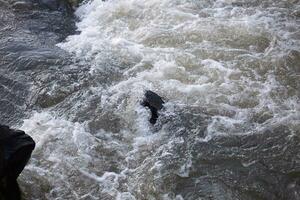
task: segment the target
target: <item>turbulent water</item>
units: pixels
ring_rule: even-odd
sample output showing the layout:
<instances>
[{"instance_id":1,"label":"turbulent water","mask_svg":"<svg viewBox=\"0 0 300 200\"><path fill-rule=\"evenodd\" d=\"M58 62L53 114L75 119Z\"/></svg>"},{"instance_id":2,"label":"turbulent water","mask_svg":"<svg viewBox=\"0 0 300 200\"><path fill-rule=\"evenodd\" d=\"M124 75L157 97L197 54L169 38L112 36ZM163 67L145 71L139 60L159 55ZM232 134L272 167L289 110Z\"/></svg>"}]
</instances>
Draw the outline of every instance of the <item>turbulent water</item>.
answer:
<instances>
[{"instance_id":1,"label":"turbulent water","mask_svg":"<svg viewBox=\"0 0 300 200\"><path fill-rule=\"evenodd\" d=\"M10 80L20 71L18 78L33 79L24 85L17 86L13 83L6 97L26 91L22 96L30 106L25 108L27 114L19 117L24 123L17 123L17 127L23 129L34 138L37 144L30 163L20 177L20 184L27 199L33 199L140 200L261 200L296 200L300 198L300 2L296 0L214 0L110 0L106 1L94 0L83 4L76 11L78 33L69 36L63 41L58 39L35 44L44 48L31 51L32 58L42 62L37 68L36 62L26 65L25 75L18 69L24 62L12 62ZM152 90L164 98L166 103L155 126L149 123L150 111L140 105L145 90ZM7 101L13 102L20 111L27 103L19 103L12 97L0 101L2 111ZM24 58L27 54L11 54L7 48L2 48L6 59L14 56ZM1 76L1 87L6 88L7 81ZM51 54L47 53L47 46L51 46ZM9 119L16 116L16 112L12 112ZM44 33L41 37L47 40L48 35Z\"/></svg>"}]
</instances>

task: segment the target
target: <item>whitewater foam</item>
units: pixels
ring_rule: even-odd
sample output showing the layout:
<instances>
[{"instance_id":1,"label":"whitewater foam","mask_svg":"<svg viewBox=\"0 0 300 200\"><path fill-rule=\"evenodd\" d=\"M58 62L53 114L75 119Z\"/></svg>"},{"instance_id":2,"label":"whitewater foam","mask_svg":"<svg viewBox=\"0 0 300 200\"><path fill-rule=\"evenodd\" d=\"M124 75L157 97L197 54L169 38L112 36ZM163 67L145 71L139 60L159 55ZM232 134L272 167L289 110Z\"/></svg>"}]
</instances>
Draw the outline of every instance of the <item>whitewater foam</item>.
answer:
<instances>
[{"instance_id":1,"label":"whitewater foam","mask_svg":"<svg viewBox=\"0 0 300 200\"><path fill-rule=\"evenodd\" d=\"M191 153L193 148L199 143L205 143L217 137L257 134L278 127L284 127L294 135L299 134L299 80L290 81L292 71L296 66L286 61L291 51L299 51L299 38L292 37L300 26L299 22L291 16L294 11L291 7L281 8L282 4L278 1L268 1L264 3L237 1L220 1L125 0L113 0L104 2L95 0L82 5L76 12L81 22L77 23L79 34L68 37L66 41L58 45L90 68L89 79L96 79L103 74L112 81L95 82L76 93L71 100L75 100L75 105L63 102L58 106L34 115L25 121L22 128L37 141L37 149L33 156L33 162L27 169L31 171L39 170L52 176L49 186L59 193L60 197L67 199L183 199L182 195L175 192L181 191L176 181L179 180L186 184L185 179L199 183L191 177L191 173L198 175L203 172L195 171L195 157L202 153ZM150 112L140 105L145 90L151 89L168 100L156 126L152 127L149 123ZM217 196L222 193L224 187L216 188L213 184L212 189ZM57 185L68 184L66 191L61 191ZM255 161L241 163L246 167L254 165ZM48 199L56 198L53 191ZM70 197L68 191L77 193ZM86 115L82 119L77 115Z\"/></svg>"}]
</instances>

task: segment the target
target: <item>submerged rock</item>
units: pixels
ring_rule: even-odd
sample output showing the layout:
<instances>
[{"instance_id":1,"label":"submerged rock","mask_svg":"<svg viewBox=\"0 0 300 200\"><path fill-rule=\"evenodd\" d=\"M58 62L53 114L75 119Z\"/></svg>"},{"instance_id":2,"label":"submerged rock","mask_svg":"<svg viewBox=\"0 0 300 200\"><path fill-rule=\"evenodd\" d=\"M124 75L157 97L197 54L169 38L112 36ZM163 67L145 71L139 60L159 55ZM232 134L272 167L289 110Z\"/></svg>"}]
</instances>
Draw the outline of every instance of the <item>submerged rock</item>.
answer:
<instances>
[{"instance_id":1,"label":"submerged rock","mask_svg":"<svg viewBox=\"0 0 300 200\"><path fill-rule=\"evenodd\" d=\"M161 110L163 107L164 102L161 97L157 94L149 90L147 90L145 94L145 97L142 103L142 104L144 107L148 107L150 109L151 113L150 123L153 124L155 124L158 118L158 110Z\"/></svg>"},{"instance_id":2,"label":"submerged rock","mask_svg":"<svg viewBox=\"0 0 300 200\"><path fill-rule=\"evenodd\" d=\"M29 160L32 152L35 147L35 143L32 138L23 132L23 131L11 129L7 126L0 125L0 199L7 200L17 200L21 198L20 191L17 181L18 176L23 170L25 166Z\"/></svg>"}]
</instances>

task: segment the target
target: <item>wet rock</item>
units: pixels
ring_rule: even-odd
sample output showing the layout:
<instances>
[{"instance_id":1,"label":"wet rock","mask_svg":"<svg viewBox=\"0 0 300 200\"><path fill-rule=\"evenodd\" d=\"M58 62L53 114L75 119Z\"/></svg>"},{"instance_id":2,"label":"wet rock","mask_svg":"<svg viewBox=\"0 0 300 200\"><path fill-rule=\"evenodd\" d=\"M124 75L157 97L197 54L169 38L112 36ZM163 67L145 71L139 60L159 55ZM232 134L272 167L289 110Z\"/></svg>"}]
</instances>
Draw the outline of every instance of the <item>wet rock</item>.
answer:
<instances>
[{"instance_id":1,"label":"wet rock","mask_svg":"<svg viewBox=\"0 0 300 200\"><path fill-rule=\"evenodd\" d=\"M25 134L25 132L19 130L15 130L11 129L7 126L0 125L0 199L7 200L16 200L20 199L21 193L17 181L18 176L23 170L25 166L29 160L32 152L35 147L35 143L31 137Z\"/></svg>"},{"instance_id":2,"label":"wet rock","mask_svg":"<svg viewBox=\"0 0 300 200\"><path fill-rule=\"evenodd\" d=\"M158 118L158 111L162 109L163 107L164 102L161 97L157 94L149 90L147 90L145 94L145 97L142 103L142 104L144 107L148 107L150 109L151 113L150 123L153 124L155 124Z\"/></svg>"}]
</instances>

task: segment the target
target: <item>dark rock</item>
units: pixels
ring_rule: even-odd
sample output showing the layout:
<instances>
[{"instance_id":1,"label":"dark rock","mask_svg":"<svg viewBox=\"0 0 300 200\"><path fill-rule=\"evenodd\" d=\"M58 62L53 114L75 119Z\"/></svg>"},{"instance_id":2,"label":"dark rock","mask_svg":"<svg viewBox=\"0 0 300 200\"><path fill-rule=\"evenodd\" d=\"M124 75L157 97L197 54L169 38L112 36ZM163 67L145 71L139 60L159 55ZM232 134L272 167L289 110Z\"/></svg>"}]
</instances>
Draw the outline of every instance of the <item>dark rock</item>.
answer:
<instances>
[{"instance_id":1,"label":"dark rock","mask_svg":"<svg viewBox=\"0 0 300 200\"><path fill-rule=\"evenodd\" d=\"M32 138L23 132L23 131L11 129L7 126L0 125L0 197L5 200L17 200L21 198L20 191L17 181L18 176L22 171L29 160L32 152L35 147L35 143Z\"/></svg>"},{"instance_id":2,"label":"dark rock","mask_svg":"<svg viewBox=\"0 0 300 200\"><path fill-rule=\"evenodd\" d=\"M158 110L161 110L163 107L164 102L161 97L157 94L149 90L147 90L145 94L145 97L142 103L142 104L144 107L148 107L150 109L151 113L150 123L153 124L155 124L158 118Z\"/></svg>"}]
</instances>

